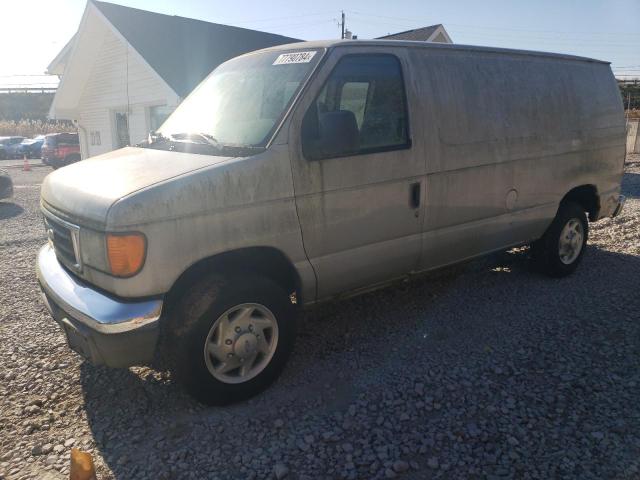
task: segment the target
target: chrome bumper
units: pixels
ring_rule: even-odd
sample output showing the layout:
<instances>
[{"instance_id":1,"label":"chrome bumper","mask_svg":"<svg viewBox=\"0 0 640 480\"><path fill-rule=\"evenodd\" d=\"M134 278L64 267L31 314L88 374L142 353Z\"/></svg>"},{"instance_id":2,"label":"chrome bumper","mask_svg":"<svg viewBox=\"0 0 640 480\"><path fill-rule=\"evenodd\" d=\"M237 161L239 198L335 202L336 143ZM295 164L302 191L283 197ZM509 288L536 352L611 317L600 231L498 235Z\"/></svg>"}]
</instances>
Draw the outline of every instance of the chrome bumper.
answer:
<instances>
[{"instance_id":1,"label":"chrome bumper","mask_svg":"<svg viewBox=\"0 0 640 480\"><path fill-rule=\"evenodd\" d=\"M162 299L156 299L128 302L117 299L100 292L70 274L60 265L51 246L47 245L40 250L36 264L37 276L42 289L45 303L52 316L64 328L70 348L95 364L102 364L114 367L124 367L149 363L153 358L159 330L159 321L163 303Z\"/></svg>"},{"instance_id":2,"label":"chrome bumper","mask_svg":"<svg viewBox=\"0 0 640 480\"><path fill-rule=\"evenodd\" d=\"M626 201L626 197L623 195L619 195L618 202L616 206L614 211L611 216L613 218L619 215L619 214L622 210Z\"/></svg>"}]
</instances>

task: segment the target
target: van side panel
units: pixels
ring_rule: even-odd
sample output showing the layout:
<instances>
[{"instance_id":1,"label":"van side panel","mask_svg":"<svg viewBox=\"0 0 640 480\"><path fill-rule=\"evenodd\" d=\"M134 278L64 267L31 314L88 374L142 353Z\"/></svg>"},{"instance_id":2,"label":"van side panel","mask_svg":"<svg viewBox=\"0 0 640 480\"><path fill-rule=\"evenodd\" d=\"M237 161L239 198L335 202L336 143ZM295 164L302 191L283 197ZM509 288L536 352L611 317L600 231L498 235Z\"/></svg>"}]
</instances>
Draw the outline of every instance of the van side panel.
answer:
<instances>
[{"instance_id":1,"label":"van side panel","mask_svg":"<svg viewBox=\"0 0 640 480\"><path fill-rule=\"evenodd\" d=\"M620 97L608 64L569 59L479 51L412 49L411 58L421 89L420 108L425 116L425 139L427 154L426 209L421 268L430 268L539 238L551 222L564 195L578 185L594 185L600 193L618 193L624 161L624 122Z\"/></svg>"}]
</instances>

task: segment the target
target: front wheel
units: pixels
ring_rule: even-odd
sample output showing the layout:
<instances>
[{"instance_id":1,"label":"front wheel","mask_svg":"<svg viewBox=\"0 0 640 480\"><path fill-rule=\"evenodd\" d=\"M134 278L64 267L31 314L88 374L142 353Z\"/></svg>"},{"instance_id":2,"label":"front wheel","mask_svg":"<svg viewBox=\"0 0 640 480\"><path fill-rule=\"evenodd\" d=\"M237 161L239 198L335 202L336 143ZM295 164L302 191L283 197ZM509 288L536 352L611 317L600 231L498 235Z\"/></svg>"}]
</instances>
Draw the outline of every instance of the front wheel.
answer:
<instances>
[{"instance_id":1,"label":"front wheel","mask_svg":"<svg viewBox=\"0 0 640 480\"><path fill-rule=\"evenodd\" d=\"M563 277L574 272L582 258L584 254L588 237L588 221L584 209L578 204L574 202L566 202L561 204L556 216L552 223L543 236L532 245L532 254L535 264L545 273L554 277Z\"/></svg>"},{"instance_id":2,"label":"front wheel","mask_svg":"<svg viewBox=\"0 0 640 480\"><path fill-rule=\"evenodd\" d=\"M280 374L291 352L294 343L296 312L286 291L269 279L258 275L248 274L232 276L211 275L197 284L179 302L178 308L170 314L165 348L167 352L172 372L190 394L203 403L213 405L224 405L252 397L270 385Z\"/></svg>"}]
</instances>

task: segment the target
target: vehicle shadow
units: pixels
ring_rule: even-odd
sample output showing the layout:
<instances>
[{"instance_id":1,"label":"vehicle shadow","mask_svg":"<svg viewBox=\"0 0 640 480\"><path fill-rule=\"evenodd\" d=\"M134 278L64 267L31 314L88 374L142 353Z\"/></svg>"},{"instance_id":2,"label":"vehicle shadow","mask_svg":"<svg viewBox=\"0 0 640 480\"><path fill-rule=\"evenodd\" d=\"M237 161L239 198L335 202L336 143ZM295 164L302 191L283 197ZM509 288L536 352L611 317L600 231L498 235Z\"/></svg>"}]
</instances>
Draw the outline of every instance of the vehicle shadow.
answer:
<instances>
[{"instance_id":1,"label":"vehicle shadow","mask_svg":"<svg viewBox=\"0 0 640 480\"><path fill-rule=\"evenodd\" d=\"M581 329L585 307L607 316L612 297L620 307L616 315L630 315L629 310L637 304L637 287L640 283L640 257L589 247L580 269L572 276L562 279L550 279L531 270L526 247L500 253L459 266L444 269L392 287L316 308L302 316L299 337L292 358L279 381L253 400L223 408L206 408L188 397L170 378L169 374L146 368L118 370L82 364L81 381L89 425L98 450L116 479L134 478L154 463L156 471L166 468L167 475L160 478L181 478L175 467L187 448L223 449L228 442L225 436L245 429L250 421L263 426L264 435L257 438L251 448L272 446L269 435L275 418L290 418L294 431L296 414L318 421L318 429L324 429L332 413L343 411L357 398L374 395L392 385L399 369L411 365L416 374L456 364L472 370L477 368L477 353L496 350L508 338L512 344L533 345L543 341L544 329L532 328L542 322L547 330L553 330L558 314ZM535 382L540 376L540 366L519 373ZM557 305L558 288L575 302L562 306ZM524 315L534 305L543 313L533 317ZM415 351L425 353L416 365ZM215 470L215 457L210 457L210 469ZM635 414L640 416L640 403Z\"/></svg>"},{"instance_id":2,"label":"vehicle shadow","mask_svg":"<svg viewBox=\"0 0 640 480\"><path fill-rule=\"evenodd\" d=\"M640 174L636 173L626 173L623 177L622 184L621 192L628 198L640 198Z\"/></svg>"},{"instance_id":3,"label":"vehicle shadow","mask_svg":"<svg viewBox=\"0 0 640 480\"><path fill-rule=\"evenodd\" d=\"M0 200L0 220L3 220L15 217L20 215L24 210L21 206L12 202L4 202Z\"/></svg>"}]
</instances>

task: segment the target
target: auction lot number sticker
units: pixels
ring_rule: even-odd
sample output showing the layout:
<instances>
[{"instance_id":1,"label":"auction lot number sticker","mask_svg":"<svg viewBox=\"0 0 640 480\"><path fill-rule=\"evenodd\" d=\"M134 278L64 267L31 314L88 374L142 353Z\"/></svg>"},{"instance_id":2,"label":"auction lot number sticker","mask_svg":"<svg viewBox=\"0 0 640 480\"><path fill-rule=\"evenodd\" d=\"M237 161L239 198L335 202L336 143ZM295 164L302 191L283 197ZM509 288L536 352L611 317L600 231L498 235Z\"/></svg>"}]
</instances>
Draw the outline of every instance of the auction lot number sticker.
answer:
<instances>
[{"instance_id":1,"label":"auction lot number sticker","mask_svg":"<svg viewBox=\"0 0 640 480\"><path fill-rule=\"evenodd\" d=\"M273 65L285 65L290 64L309 63L315 55L317 51L304 51L300 52L288 53L279 55L273 63Z\"/></svg>"}]
</instances>

